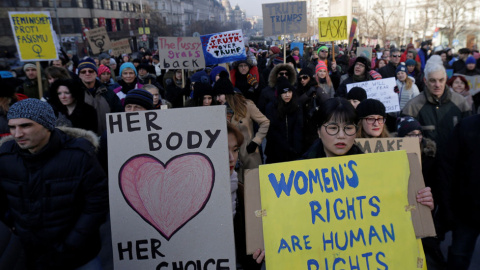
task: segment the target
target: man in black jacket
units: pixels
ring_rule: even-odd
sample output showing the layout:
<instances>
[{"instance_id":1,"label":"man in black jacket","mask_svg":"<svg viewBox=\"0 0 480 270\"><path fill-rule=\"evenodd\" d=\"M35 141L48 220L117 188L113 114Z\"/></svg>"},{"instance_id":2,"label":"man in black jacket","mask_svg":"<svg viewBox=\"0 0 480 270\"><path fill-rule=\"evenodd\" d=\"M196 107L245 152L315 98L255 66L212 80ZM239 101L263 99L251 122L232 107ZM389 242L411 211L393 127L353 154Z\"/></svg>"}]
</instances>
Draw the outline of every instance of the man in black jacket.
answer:
<instances>
[{"instance_id":1,"label":"man in black jacket","mask_svg":"<svg viewBox=\"0 0 480 270\"><path fill-rule=\"evenodd\" d=\"M108 209L108 194L106 177L95 156L95 150L92 143L83 138L75 138L56 128L54 111L49 104L36 99L26 99L11 106L7 115L8 123L12 136L0 145L0 219L18 235L25 251L28 269L74 269L86 265L93 267L100 265L97 255L101 247L99 227L105 220ZM81 136L80 131L74 135ZM94 141L94 135L89 138ZM79 131L73 128L73 132Z\"/></svg>"},{"instance_id":2,"label":"man in black jacket","mask_svg":"<svg viewBox=\"0 0 480 270\"><path fill-rule=\"evenodd\" d=\"M398 49L394 48L395 49L390 50L390 60L387 65L379 69L379 73L380 73L383 79L392 77L395 78L396 76L396 69L400 62L401 53Z\"/></svg>"}]
</instances>

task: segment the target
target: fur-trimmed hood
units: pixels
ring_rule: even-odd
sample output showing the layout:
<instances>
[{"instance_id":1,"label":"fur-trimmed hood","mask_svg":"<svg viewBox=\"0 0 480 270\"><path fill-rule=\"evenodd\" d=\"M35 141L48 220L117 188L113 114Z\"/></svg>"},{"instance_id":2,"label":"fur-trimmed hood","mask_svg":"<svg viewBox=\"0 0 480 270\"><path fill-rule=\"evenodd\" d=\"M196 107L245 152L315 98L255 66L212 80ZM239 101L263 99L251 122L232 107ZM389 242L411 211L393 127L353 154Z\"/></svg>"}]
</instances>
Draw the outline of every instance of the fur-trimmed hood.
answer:
<instances>
[{"instance_id":1,"label":"fur-trimmed hood","mask_svg":"<svg viewBox=\"0 0 480 270\"><path fill-rule=\"evenodd\" d=\"M274 88L276 84L277 80L277 75L280 71L285 70L288 72L288 78L291 85L295 85L296 81L296 72L295 70L291 65L287 64L278 64L273 67L273 68L270 73L269 77L268 84L271 88Z\"/></svg>"},{"instance_id":2,"label":"fur-trimmed hood","mask_svg":"<svg viewBox=\"0 0 480 270\"><path fill-rule=\"evenodd\" d=\"M75 138L83 138L90 142L95 148L95 150L98 150L99 146L99 137L92 131L82 129L78 128L68 127L60 126L62 127L55 127L58 129L62 131L69 136ZM0 139L0 147L6 142L13 140L15 138L11 135Z\"/></svg>"}]
</instances>

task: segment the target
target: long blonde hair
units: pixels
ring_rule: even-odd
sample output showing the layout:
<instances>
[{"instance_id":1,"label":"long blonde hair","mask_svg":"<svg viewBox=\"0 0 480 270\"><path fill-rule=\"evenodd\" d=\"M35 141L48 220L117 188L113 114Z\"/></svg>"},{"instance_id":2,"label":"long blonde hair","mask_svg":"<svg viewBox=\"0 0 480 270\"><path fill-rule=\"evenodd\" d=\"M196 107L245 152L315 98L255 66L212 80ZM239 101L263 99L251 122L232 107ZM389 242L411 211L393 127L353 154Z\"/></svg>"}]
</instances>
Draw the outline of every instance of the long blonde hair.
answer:
<instances>
[{"instance_id":1,"label":"long blonde hair","mask_svg":"<svg viewBox=\"0 0 480 270\"><path fill-rule=\"evenodd\" d=\"M236 93L234 94L229 94L225 95L225 99L228 104L232 109L234 113L234 119L237 121L241 120L240 119L245 117L247 113L247 99L241 94Z\"/></svg>"},{"instance_id":2,"label":"long blonde hair","mask_svg":"<svg viewBox=\"0 0 480 270\"><path fill-rule=\"evenodd\" d=\"M326 78L326 82L329 87L333 87L331 86L333 85L331 79L329 75L328 71L327 69L325 80ZM315 74L315 78L317 82L317 84L321 84L319 80L318 73L318 72Z\"/></svg>"}]
</instances>

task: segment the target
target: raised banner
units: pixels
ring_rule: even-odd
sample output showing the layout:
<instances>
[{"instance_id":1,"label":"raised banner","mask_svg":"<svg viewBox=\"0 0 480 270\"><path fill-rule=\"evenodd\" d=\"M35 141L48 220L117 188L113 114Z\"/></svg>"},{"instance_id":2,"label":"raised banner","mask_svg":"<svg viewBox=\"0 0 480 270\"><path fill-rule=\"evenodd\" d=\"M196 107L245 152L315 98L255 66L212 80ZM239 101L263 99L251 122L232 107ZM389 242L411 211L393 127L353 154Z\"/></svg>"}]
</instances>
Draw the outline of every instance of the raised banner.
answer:
<instances>
[{"instance_id":1,"label":"raised banner","mask_svg":"<svg viewBox=\"0 0 480 270\"><path fill-rule=\"evenodd\" d=\"M112 48L111 47L111 43L108 35L106 31L105 27L99 27L90 30L86 32L86 36L93 54L99 54L107 51Z\"/></svg>"},{"instance_id":2,"label":"raised banner","mask_svg":"<svg viewBox=\"0 0 480 270\"><path fill-rule=\"evenodd\" d=\"M267 4L262 4L263 22L263 32L264 36L274 36L286 34L290 34L307 33L307 6L306 1L296 1L294 2L286 2Z\"/></svg>"},{"instance_id":3,"label":"raised banner","mask_svg":"<svg viewBox=\"0 0 480 270\"><path fill-rule=\"evenodd\" d=\"M396 86L395 78L387 78L385 79L368 81L356 83L348 84L346 85L348 93L353 87L359 87L364 88L367 94L367 98L376 99L380 101L385 105L387 113L392 112L396 112L400 111L400 108L398 94L394 90Z\"/></svg>"},{"instance_id":4,"label":"raised banner","mask_svg":"<svg viewBox=\"0 0 480 270\"><path fill-rule=\"evenodd\" d=\"M58 52L56 47L54 34L51 17L49 11L39 11L37 12L8 12L11 26L20 60L23 61L35 61L58 60Z\"/></svg>"},{"instance_id":5,"label":"raised banner","mask_svg":"<svg viewBox=\"0 0 480 270\"><path fill-rule=\"evenodd\" d=\"M226 63L246 59L245 45L244 43L243 34L241 30L235 30L220 33L204 35L200 37L205 58L205 65L209 66L222 63Z\"/></svg>"},{"instance_id":6,"label":"raised banner","mask_svg":"<svg viewBox=\"0 0 480 270\"><path fill-rule=\"evenodd\" d=\"M129 39L122 39L117 41L111 42L112 52L113 55L117 57L122 55L123 54L128 54L132 53L131 47L129 41Z\"/></svg>"},{"instance_id":7,"label":"raised banner","mask_svg":"<svg viewBox=\"0 0 480 270\"><path fill-rule=\"evenodd\" d=\"M340 40L348 40L347 25L347 16L341 16L337 17L332 17L318 18L319 38L319 42L335 41Z\"/></svg>"},{"instance_id":8,"label":"raised banner","mask_svg":"<svg viewBox=\"0 0 480 270\"><path fill-rule=\"evenodd\" d=\"M408 181L410 172L408 159L405 151L391 152L298 161L259 166L263 229L266 255L266 269L308 269L312 270L329 269L417 269L418 261L424 253L418 246L411 219L411 213L405 210L409 205L407 198Z\"/></svg>"},{"instance_id":9,"label":"raised banner","mask_svg":"<svg viewBox=\"0 0 480 270\"><path fill-rule=\"evenodd\" d=\"M353 46L353 42L355 35L356 30L358 22L358 20L357 18L353 18L352 21L349 35L348 50L349 51L351 51Z\"/></svg>"},{"instance_id":10,"label":"raised banner","mask_svg":"<svg viewBox=\"0 0 480 270\"><path fill-rule=\"evenodd\" d=\"M199 37L158 37L158 46L160 65L162 69L176 68L174 69L199 69L205 67L205 60L202 47L202 44Z\"/></svg>"},{"instance_id":11,"label":"raised banner","mask_svg":"<svg viewBox=\"0 0 480 270\"><path fill-rule=\"evenodd\" d=\"M109 195L114 269L235 269L235 252L229 166L225 108L221 106L188 108L180 110L161 110L108 114L107 119L108 152L109 160ZM190 125L180 125L187 117Z\"/></svg>"}]
</instances>

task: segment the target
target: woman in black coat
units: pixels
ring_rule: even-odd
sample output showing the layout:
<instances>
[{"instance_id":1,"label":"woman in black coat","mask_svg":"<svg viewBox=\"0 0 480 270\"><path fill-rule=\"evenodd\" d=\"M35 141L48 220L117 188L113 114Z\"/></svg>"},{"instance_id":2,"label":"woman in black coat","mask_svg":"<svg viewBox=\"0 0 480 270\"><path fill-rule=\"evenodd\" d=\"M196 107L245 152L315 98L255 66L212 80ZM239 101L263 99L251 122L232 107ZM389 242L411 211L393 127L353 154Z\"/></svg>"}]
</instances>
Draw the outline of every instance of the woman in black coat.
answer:
<instances>
[{"instance_id":1,"label":"woman in black coat","mask_svg":"<svg viewBox=\"0 0 480 270\"><path fill-rule=\"evenodd\" d=\"M267 135L267 143L265 153L267 157L266 164L291 161L298 159L302 152L302 138L303 116L302 110L297 101L294 87L289 84L288 79L281 77L277 83L277 99L269 103L266 108L266 116L270 121L270 126Z\"/></svg>"},{"instance_id":2,"label":"woman in black coat","mask_svg":"<svg viewBox=\"0 0 480 270\"><path fill-rule=\"evenodd\" d=\"M96 133L97 131L97 114L95 108L89 105L84 102L84 92L75 81L70 79L71 80L58 80L53 83L50 89L50 98L48 102L51 104L57 117L57 125L63 125L92 131Z\"/></svg>"}]
</instances>

